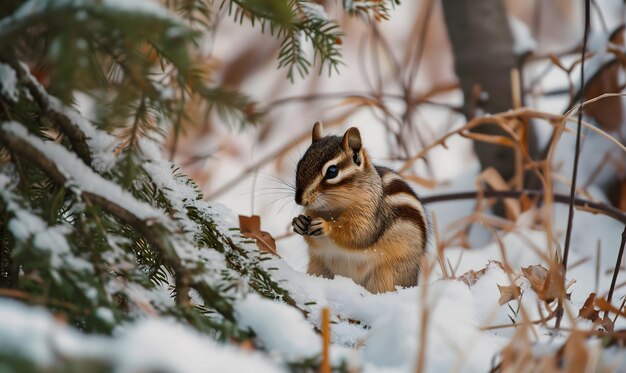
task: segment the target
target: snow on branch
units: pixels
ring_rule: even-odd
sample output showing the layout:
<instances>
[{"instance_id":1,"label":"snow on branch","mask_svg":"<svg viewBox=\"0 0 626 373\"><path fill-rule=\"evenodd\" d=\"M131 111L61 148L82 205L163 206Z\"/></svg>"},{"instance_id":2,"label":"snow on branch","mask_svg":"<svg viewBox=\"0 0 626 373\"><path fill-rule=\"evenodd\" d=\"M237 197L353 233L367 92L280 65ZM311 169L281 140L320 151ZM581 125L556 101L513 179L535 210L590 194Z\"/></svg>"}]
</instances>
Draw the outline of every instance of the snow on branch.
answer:
<instances>
[{"instance_id":1,"label":"snow on branch","mask_svg":"<svg viewBox=\"0 0 626 373\"><path fill-rule=\"evenodd\" d=\"M43 169L60 184L67 184L79 194L84 194L93 199L107 202L111 209L123 210L127 212L121 215L133 215L126 220L156 221L166 226L171 226L164 212L159 210L148 204L135 199L130 193L124 190L118 185L103 178L87 166L74 154L59 144L51 142L46 142L28 132L27 128L16 122L3 122L0 128L0 140L15 152L19 154L28 153L27 157ZM26 150L18 148L17 144L22 145Z\"/></svg>"},{"instance_id":2,"label":"snow on branch","mask_svg":"<svg viewBox=\"0 0 626 373\"><path fill-rule=\"evenodd\" d=\"M6 174L0 174L0 200L6 207L8 212L13 216L9 221L8 229L16 240L22 244L26 244L31 245L39 250L50 255L50 264L53 269L57 269L65 265L73 270L93 272L93 267L88 261L74 256L71 251L70 246L65 236L71 233L73 229L67 225L62 225L50 226L40 217L24 207L22 202L18 196L13 193L13 184L10 179Z\"/></svg>"},{"instance_id":3,"label":"snow on branch","mask_svg":"<svg viewBox=\"0 0 626 373\"><path fill-rule=\"evenodd\" d=\"M135 17L142 17L151 18L169 23L176 26L186 28L185 21L180 18L155 1L145 0L103 0L99 1L81 0L29 0L14 12L11 16L0 20L0 39L7 37L14 33L19 31L28 26L34 21L49 17L55 12L60 13L66 11L89 11L95 13L117 15L127 15ZM76 17L84 17L88 14L83 14Z\"/></svg>"}]
</instances>

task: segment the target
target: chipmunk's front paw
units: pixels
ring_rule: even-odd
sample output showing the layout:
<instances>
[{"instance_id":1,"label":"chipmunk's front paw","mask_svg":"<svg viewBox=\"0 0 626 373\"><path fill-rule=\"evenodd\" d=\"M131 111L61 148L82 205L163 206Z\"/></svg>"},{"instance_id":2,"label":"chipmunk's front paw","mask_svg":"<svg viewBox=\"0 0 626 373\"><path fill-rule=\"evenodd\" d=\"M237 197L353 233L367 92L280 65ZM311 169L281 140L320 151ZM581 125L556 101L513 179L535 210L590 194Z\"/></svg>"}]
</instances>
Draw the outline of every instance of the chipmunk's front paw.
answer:
<instances>
[{"instance_id":1,"label":"chipmunk's front paw","mask_svg":"<svg viewBox=\"0 0 626 373\"><path fill-rule=\"evenodd\" d=\"M300 235L307 235L307 232L312 219L308 216L303 215L299 215L292 220L292 224L293 230L296 233Z\"/></svg>"},{"instance_id":2,"label":"chipmunk's front paw","mask_svg":"<svg viewBox=\"0 0 626 373\"><path fill-rule=\"evenodd\" d=\"M320 218L317 218L312 220L309 224L306 234L310 236L322 236L325 234L324 229L324 220Z\"/></svg>"}]
</instances>

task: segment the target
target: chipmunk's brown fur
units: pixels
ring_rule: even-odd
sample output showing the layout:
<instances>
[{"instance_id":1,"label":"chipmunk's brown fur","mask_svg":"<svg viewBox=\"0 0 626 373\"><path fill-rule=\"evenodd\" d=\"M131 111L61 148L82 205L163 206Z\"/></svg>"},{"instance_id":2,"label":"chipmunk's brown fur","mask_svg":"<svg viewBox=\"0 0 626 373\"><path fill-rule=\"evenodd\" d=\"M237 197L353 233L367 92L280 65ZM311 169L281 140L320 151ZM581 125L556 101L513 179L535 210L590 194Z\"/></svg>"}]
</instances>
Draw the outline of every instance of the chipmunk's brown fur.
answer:
<instances>
[{"instance_id":1,"label":"chipmunk's brown fur","mask_svg":"<svg viewBox=\"0 0 626 373\"><path fill-rule=\"evenodd\" d=\"M318 121L313 128L312 144L298 163L296 179L296 202L305 207L304 214L294 218L292 224L295 232L304 236L309 246L309 274L332 278L336 275L349 277L370 291L376 293L394 290L395 286L411 287L417 284L420 264L426 250L428 228L426 215L417 195L401 177L389 169L373 165L367 153L362 147L360 134L357 128L349 128L343 136L322 136L322 125Z\"/></svg>"}]
</instances>

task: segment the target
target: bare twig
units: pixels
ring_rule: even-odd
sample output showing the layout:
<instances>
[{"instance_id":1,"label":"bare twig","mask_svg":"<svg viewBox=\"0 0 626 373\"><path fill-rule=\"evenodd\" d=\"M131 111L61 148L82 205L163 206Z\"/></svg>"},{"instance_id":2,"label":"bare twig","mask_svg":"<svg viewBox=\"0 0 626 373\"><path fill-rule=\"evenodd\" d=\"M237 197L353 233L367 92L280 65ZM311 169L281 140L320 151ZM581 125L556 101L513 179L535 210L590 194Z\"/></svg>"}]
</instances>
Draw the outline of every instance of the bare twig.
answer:
<instances>
[{"instance_id":1,"label":"bare twig","mask_svg":"<svg viewBox=\"0 0 626 373\"><path fill-rule=\"evenodd\" d=\"M527 196L533 198L542 198L545 193L540 190L506 190L502 191L488 190L480 192L475 191L434 195L420 198L423 204L428 204L440 202L459 200L472 199L478 198L479 194L484 198L519 198L522 196ZM626 213L610 205L603 203L590 201L585 199L575 198L573 202L575 206L582 208L586 211L594 213L600 213L611 217L621 222L626 223ZM553 194L554 201L561 203L569 203L569 197L561 194Z\"/></svg>"},{"instance_id":2,"label":"bare twig","mask_svg":"<svg viewBox=\"0 0 626 373\"><path fill-rule=\"evenodd\" d=\"M330 354L330 308L324 307L322 310L322 326L321 324L323 344L322 355L321 373L331 373Z\"/></svg>"},{"instance_id":3,"label":"bare twig","mask_svg":"<svg viewBox=\"0 0 626 373\"><path fill-rule=\"evenodd\" d=\"M582 106L584 103L585 77L584 73L585 63L585 59L589 34L590 22L590 0L585 0L585 20L583 46L581 53L581 69L580 73L581 89L580 105L581 107L578 111L578 119L576 137L574 160L571 182L570 197L567 227L563 252L562 266L563 278L564 280L567 270L567 265L569 254L574 213L574 202L576 191L578 168L581 142L582 118L583 113ZM558 331L562 318L563 300L565 293L559 299L557 310L557 317L555 326Z\"/></svg>"},{"instance_id":4,"label":"bare twig","mask_svg":"<svg viewBox=\"0 0 626 373\"><path fill-rule=\"evenodd\" d=\"M617 279L619 273L625 247L626 243L626 224L625 226L622 235L621 243L618 255L613 273L611 284L607 298L608 303L610 304L612 299ZM608 315L608 311L606 311L605 316Z\"/></svg>"}]
</instances>

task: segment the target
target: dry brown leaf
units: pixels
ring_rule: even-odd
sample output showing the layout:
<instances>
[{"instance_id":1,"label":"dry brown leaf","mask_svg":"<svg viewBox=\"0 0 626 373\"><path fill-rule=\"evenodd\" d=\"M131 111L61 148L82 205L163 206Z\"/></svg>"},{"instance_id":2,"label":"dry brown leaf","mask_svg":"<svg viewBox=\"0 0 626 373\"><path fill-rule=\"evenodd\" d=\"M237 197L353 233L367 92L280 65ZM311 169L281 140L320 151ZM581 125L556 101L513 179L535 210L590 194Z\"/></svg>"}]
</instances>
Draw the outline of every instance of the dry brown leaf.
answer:
<instances>
[{"instance_id":1,"label":"dry brown leaf","mask_svg":"<svg viewBox=\"0 0 626 373\"><path fill-rule=\"evenodd\" d=\"M522 272L524 276L528 279L534 291L538 293L542 292L547 278L548 273L547 269L540 265L532 265L526 268L522 268Z\"/></svg>"},{"instance_id":2,"label":"dry brown leaf","mask_svg":"<svg viewBox=\"0 0 626 373\"><path fill-rule=\"evenodd\" d=\"M559 297L562 291L562 281L561 276L557 275L540 265L533 265L522 269L522 273L529 281L533 289L541 300L549 302Z\"/></svg>"},{"instance_id":3,"label":"dry brown leaf","mask_svg":"<svg viewBox=\"0 0 626 373\"><path fill-rule=\"evenodd\" d=\"M623 317L626 317L626 312L623 311L619 309L610 303L605 299L605 298L601 297L600 298L596 298L595 303L596 306L602 311L607 311L614 314L619 315Z\"/></svg>"},{"instance_id":4,"label":"dry brown leaf","mask_svg":"<svg viewBox=\"0 0 626 373\"><path fill-rule=\"evenodd\" d=\"M520 287L514 284L506 286L497 285L500 293L499 304L502 305L512 300L519 299L521 295Z\"/></svg>"},{"instance_id":5,"label":"dry brown leaf","mask_svg":"<svg viewBox=\"0 0 626 373\"><path fill-rule=\"evenodd\" d=\"M501 262L494 260L490 260L485 268L477 271L471 270L461 275L456 279L463 281L469 286L471 286L475 284L479 278L483 276L486 272L489 266L493 264L499 267L504 270L504 266Z\"/></svg>"},{"instance_id":6,"label":"dry brown leaf","mask_svg":"<svg viewBox=\"0 0 626 373\"><path fill-rule=\"evenodd\" d=\"M239 215L239 224L243 235L248 238L254 239L259 249L270 253L274 255L279 256L276 250L276 244L274 238L267 232L261 230L261 223L259 215L247 216Z\"/></svg>"},{"instance_id":7,"label":"dry brown leaf","mask_svg":"<svg viewBox=\"0 0 626 373\"><path fill-rule=\"evenodd\" d=\"M486 267L478 271L470 270L462 275L457 278L470 286L474 285L477 281L478 279L484 275L486 271Z\"/></svg>"},{"instance_id":8,"label":"dry brown leaf","mask_svg":"<svg viewBox=\"0 0 626 373\"><path fill-rule=\"evenodd\" d=\"M590 320L594 322L599 319L599 311L594 308L596 293L591 293L580 310L578 316L584 318L582 319Z\"/></svg>"}]
</instances>

